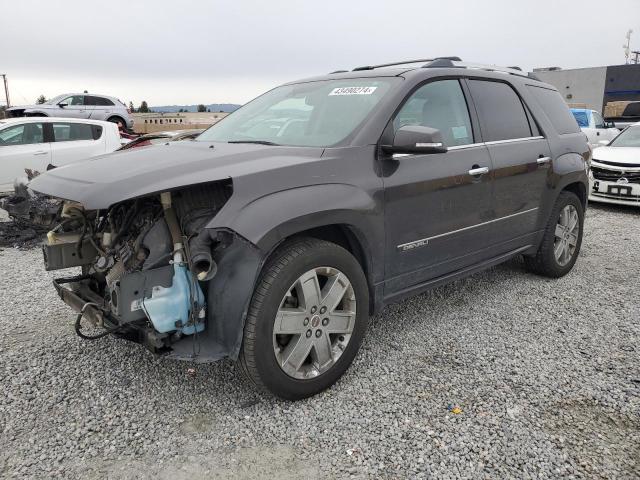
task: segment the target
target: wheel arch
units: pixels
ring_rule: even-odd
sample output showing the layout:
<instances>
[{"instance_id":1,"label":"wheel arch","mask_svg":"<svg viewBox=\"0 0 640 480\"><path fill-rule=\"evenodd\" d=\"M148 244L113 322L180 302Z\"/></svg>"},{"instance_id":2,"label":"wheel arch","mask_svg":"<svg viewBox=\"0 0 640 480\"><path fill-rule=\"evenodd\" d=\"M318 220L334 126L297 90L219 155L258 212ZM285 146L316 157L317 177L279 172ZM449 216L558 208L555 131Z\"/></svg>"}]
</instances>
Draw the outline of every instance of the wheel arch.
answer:
<instances>
[{"instance_id":1,"label":"wheel arch","mask_svg":"<svg viewBox=\"0 0 640 480\"><path fill-rule=\"evenodd\" d=\"M570 183L564 186L561 191L568 191L573 193L579 198L584 210L587 206L587 197L588 199L587 189L584 183L579 181L575 181L577 182Z\"/></svg>"}]
</instances>

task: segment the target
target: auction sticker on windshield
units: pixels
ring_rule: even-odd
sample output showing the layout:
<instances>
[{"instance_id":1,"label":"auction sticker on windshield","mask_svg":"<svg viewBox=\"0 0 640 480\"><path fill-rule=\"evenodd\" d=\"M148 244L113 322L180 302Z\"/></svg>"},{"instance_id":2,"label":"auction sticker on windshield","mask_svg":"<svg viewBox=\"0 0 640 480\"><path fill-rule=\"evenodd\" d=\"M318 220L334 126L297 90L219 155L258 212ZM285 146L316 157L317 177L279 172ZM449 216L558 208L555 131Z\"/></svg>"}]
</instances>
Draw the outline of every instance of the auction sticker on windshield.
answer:
<instances>
[{"instance_id":1,"label":"auction sticker on windshield","mask_svg":"<svg viewBox=\"0 0 640 480\"><path fill-rule=\"evenodd\" d=\"M377 87L369 87L362 86L358 87L342 87L334 88L329 94L329 96L338 95L369 95L373 94Z\"/></svg>"}]
</instances>

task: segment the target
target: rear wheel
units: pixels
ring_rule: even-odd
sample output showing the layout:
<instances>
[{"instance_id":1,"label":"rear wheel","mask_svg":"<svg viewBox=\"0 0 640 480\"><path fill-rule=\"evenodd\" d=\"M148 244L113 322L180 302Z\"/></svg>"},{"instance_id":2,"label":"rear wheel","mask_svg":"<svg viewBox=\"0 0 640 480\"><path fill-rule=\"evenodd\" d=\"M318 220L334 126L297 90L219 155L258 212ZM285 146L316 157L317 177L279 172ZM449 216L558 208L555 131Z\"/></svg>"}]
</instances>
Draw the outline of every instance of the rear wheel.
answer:
<instances>
[{"instance_id":1,"label":"rear wheel","mask_svg":"<svg viewBox=\"0 0 640 480\"><path fill-rule=\"evenodd\" d=\"M364 273L356 260L349 252L337 245L317 239L304 239L283 245L265 267L255 290L247 318L240 362L245 372L254 383L285 399L296 400L310 396L332 385L347 369L356 355L365 332L368 318L368 290Z\"/></svg>"},{"instance_id":2,"label":"rear wheel","mask_svg":"<svg viewBox=\"0 0 640 480\"><path fill-rule=\"evenodd\" d=\"M572 269L577 259L581 245L583 233L584 211L582 204L577 196L573 192L563 191L559 196L553 209L539 248L534 257L525 257L525 265L533 272L546 276L557 278L565 275Z\"/></svg>"},{"instance_id":3,"label":"rear wheel","mask_svg":"<svg viewBox=\"0 0 640 480\"><path fill-rule=\"evenodd\" d=\"M127 129L127 125L125 121L125 120L120 117L116 116L115 116L107 118L109 119L106 120L113 123L121 123L123 131L126 131Z\"/></svg>"}]
</instances>

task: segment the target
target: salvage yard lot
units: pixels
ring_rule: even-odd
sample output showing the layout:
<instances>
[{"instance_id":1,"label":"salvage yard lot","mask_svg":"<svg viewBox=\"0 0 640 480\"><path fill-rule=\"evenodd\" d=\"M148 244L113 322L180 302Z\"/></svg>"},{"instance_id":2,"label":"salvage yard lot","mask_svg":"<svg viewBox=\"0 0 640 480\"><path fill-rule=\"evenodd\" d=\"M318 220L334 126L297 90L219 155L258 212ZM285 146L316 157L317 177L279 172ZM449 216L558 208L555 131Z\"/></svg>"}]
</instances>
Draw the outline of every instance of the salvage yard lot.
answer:
<instances>
[{"instance_id":1,"label":"salvage yard lot","mask_svg":"<svg viewBox=\"0 0 640 480\"><path fill-rule=\"evenodd\" d=\"M599 478L637 478L640 474L640 210L591 205L587 213L582 251L574 270L561 280L551 280L528 274L517 260L390 307L372 320L362 349L350 370L333 388L307 400L291 403L256 394L230 362L196 366L156 358L138 346L111 337L92 342L81 341L73 332L73 314L56 296L38 250L0 250L1 297L0 302L0 477L44 478L56 475L68 478L343 478L351 474L357 478L486 477L526 477L549 478L572 475Z\"/></svg>"}]
</instances>

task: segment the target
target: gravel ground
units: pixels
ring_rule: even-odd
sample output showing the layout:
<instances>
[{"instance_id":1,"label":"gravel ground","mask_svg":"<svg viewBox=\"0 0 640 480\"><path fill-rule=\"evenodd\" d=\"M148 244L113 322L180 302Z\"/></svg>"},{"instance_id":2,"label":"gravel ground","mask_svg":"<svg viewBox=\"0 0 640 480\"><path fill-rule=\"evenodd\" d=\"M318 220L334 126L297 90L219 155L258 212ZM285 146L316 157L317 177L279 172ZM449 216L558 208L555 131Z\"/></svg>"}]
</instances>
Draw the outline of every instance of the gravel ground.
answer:
<instances>
[{"instance_id":1,"label":"gravel ground","mask_svg":"<svg viewBox=\"0 0 640 480\"><path fill-rule=\"evenodd\" d=\"M0 251L0 269L3 291L0 300L0 478L282 478L573 478L640 478L640 210L592 206L588 213L583 251L572 274L555 281L527 274L517 260L391 307L372 320L364 345L353 366L335 387L311 399L292 404L255 393L229 361L202 366L157 359L140 347L111 337L88 343L76 337L72 328L73 314L55 295L37 249L22 251L10 248Z\"/></svg>"}]
</instances>

